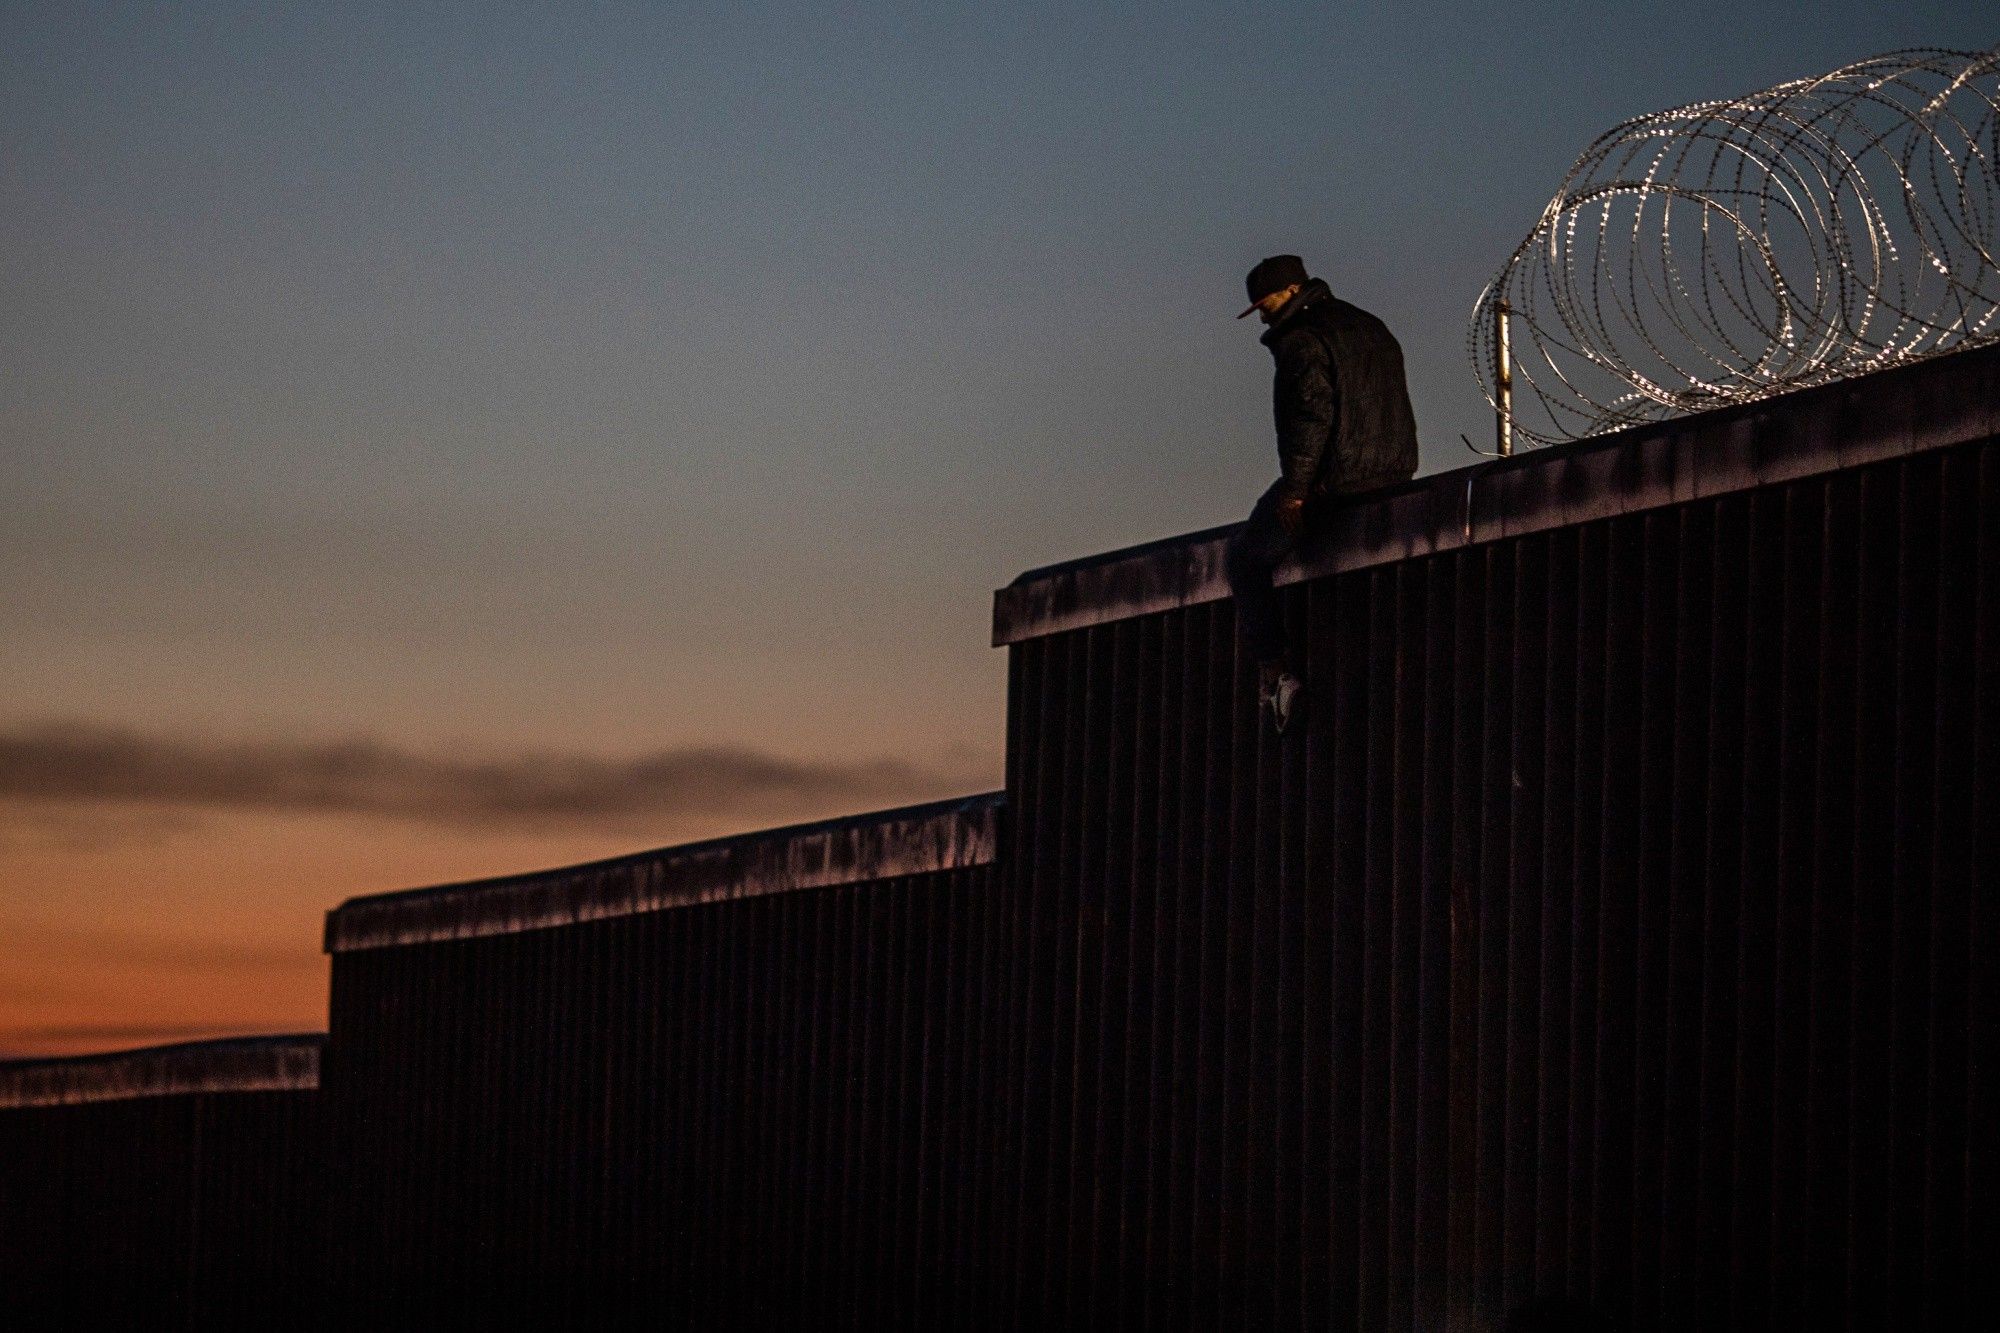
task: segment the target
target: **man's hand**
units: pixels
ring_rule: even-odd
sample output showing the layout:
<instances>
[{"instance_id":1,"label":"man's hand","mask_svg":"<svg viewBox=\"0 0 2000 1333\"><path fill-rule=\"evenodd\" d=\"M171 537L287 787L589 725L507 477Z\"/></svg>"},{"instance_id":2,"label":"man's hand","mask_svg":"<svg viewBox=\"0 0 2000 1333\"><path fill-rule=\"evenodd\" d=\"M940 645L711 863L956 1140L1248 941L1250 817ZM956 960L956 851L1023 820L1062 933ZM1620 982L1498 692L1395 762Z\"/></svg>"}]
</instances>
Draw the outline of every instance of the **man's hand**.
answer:
<instances>
[{"instance_id":1,"label":"man's hand","mask_svg":"<svg viewBox=\"0 0 2000 1333\"><path fill-rule=\"evenodd\" d=\"M1278 500L1276 507L1276 515L1286 535L1296 538L1302 529L1303 521L1304 499L1299 497Z\"/></svg>"}]
</instances>

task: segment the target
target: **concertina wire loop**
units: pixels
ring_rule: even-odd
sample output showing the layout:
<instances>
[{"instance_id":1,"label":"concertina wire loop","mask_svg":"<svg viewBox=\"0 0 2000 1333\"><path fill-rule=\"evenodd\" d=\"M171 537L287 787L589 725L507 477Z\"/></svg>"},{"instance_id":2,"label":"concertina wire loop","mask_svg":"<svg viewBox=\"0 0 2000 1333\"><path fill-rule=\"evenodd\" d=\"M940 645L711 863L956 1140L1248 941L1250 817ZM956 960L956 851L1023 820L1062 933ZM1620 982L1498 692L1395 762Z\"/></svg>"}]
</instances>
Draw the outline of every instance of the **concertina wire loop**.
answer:
<instances>
[{"instance_id":1,"label":"concertina wire loop","mask_svg":"<svg viewBox=\"0 0 2000 1333\"><path fill-rule=\"evenodd\" d=\"M2000 339L2000 186L2000 48L1982 53L1918 49L1888 54L1740 97L1692 104L1630 119L1602 136L1579 157L1537 222L1475 304L1467 341L1473 369L1497 411L1495 305L1504 300L1511 313L1513 434L1518 441L1546 444L1764 397Z\"/></svg>"}]
</instances>

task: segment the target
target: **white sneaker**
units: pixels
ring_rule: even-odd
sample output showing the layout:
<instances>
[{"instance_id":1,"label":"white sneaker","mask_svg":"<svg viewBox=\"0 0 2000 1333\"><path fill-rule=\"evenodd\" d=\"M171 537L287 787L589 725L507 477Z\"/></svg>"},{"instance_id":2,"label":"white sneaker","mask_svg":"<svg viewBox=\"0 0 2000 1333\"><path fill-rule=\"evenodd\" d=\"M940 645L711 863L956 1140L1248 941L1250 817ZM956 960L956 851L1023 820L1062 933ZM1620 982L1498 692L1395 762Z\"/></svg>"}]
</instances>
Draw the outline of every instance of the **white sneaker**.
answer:
<instances>
[{"instance_id":1,"label":"white sneaker","mask_svg":"<svg viewBox=\"0 0 2000 1333\"><path fill-rule=\"evenodd\" d=\"M1260 699L1260 705L1269 707L1273 718L1275 731L1282 736L1290 722L1295 698L1302 688L1302 682L1288 671L1278 675Z\"/></svg>"}]
</instances>

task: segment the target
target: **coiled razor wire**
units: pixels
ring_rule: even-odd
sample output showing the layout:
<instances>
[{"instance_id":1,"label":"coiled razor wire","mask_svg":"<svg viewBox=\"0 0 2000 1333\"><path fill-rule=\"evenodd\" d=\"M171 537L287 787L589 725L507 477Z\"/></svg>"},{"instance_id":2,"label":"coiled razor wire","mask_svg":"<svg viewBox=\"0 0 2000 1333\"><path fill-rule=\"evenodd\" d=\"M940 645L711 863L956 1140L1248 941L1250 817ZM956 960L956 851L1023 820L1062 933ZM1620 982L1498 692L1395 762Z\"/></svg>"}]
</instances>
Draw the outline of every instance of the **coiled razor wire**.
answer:
<instances>
[{"instance_id":1,"label":"coiled razor wire","mask_svg":"<svg viewBox=\"0 0 2000 1333\"><path fill-rule=\"evenodd\" d=\"M2000 48L1982 54L1922 49L1889 54L1738 98L1697 103L1628 120L1597 140L1577 161L1536 225L1478 298L1467 348L1489 402L1499 408L1496 307L1505 301L1511 323L1513 435L1544 444L1770 395L2000 339L1996 164L2000 159Z\"/></svg>"}]
</instances>

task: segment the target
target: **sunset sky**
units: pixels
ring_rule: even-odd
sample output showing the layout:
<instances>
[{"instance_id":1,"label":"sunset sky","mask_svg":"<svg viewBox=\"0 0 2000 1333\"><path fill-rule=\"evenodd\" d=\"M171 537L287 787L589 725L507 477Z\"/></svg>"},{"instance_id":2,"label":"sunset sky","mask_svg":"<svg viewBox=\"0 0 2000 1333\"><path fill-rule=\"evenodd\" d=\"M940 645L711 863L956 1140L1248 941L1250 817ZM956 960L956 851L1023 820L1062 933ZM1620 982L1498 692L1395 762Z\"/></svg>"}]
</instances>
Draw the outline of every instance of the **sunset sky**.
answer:
<instances>
[{"instance_id":1,"label":"sunset sky","mask_svg":"<svg viewBox=\"0 0 2000 1333\"><path fill-rule=\"evenodd\" d=\"M1988 47L1993 25L1965 3L1369 6L796 5L0 4L0 1057L324 1024L320 915L348 895L558 864L687 839L985 789L1000 783L1005 654L988 647L990 591L1026 567L1238 518L1273 472L1268 355L1236 315L1248 264L1287 249L1392 325L1405 345L1427 469L1458 465L1491 428L1463 351L1469 307L1587 142L1629 114L1754 88L1902 46Z\"/></svg>"}]
</instances>

